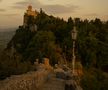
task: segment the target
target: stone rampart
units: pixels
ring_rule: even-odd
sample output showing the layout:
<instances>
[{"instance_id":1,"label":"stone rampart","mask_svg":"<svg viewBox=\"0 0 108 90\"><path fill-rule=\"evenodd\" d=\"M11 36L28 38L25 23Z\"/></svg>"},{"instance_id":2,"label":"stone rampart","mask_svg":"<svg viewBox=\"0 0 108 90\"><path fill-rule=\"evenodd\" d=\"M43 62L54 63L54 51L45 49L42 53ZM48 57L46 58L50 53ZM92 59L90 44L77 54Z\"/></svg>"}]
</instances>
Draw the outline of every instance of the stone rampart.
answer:
<instances>
[{"instance_id":1,"label":"stone rampart","mask_svg":"<svg viewBox=\"0 0 108 90\"><path fill-rule=\"evenodd\" d=\"M0 90L38 90L38 89L41 85L47 81L47 77L49 73L49 71L45 70L41 70L34 72L30 72L26 74L20 75L15 75L8 78L2 81L0 81Z\"/></svg>"}]
</instances>

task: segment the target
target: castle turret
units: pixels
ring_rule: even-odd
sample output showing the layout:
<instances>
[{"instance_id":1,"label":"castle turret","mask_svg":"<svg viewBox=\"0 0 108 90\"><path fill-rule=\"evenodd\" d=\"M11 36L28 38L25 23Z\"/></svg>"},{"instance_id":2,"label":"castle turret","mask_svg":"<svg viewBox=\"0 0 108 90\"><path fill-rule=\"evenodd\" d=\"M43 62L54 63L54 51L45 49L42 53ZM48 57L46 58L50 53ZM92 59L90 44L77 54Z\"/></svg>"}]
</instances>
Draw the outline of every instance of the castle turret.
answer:
<instances>
[{"instance_id":1,"label":"castle turret","mask_svg":"<svg viewBox=\"0 0 108 90\"><path fill-rule=\"evenodd\" d=\"M26 13L29 17L29 15L32 16L36 17L38 13L35 9L35 11L32 10L32 6L30 5L29 4L28 9Z\"/></svg>"},{"instance_id":2,"label":"castle turret","mask_svg":"<svg viewBox=\"0 0 108 90\"><path fill-rule=\"evenodd\" d=\"M32 6L30 4L28 7L29 12L30 11L32 11Z\"/></svg>"},{"instance_id":3,"label":"castle turret","mask_svg":"<svg viewBox=\"0 0 108 90\"><path fill-rule=\"evenodd\" d=\"M32 23L28 26L28 23L29 17L32 17L32 19L35 19L38 14L38 13L35 9L33 12L32 7L33 6L29 5L28 8L25 13L24 16L23 24L24 28L27 27L27 25L30 29L31 31L31 27L33 29L33 27L35 31L37 28L34 28L37 26L33 23ZM34 30L32 30L32 31L33 31Z\"/></svg>"}]
</instances>

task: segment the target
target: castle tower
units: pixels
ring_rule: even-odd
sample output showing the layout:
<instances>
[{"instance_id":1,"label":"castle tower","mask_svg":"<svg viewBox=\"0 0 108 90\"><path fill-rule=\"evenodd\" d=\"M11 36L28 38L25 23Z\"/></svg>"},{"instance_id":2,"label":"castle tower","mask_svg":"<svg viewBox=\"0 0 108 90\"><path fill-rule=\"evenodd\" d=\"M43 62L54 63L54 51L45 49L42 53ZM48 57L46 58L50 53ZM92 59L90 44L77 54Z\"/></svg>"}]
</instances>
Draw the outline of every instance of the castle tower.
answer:
<instances>
[{"instance_id":1,"label":"castle tower","mask_svg":"<svg viewBox=\"0 0 108 90\"><path fill-rule=\"evenodd\" d=\"M24 15L23 25L25 29L25 27L27 27L28 20L29 16L32 16L35 19L38 14L38 12L36 10L33 11L32 9L32 6L31 5L28 6L28 9L26 11ZM32 27L34 27L35 29L36 25L32 25ZM31 26L31 25L30 26Z\"/></svg>"},{"instance_id":2,"label":"castle tower","mask_svg":"<svg viewBox=\"0 0 108 90\"><path fill-rule=\"evenodd\" d=\"M29 12L30 11L32 11L32 6L30 4L28 7Z\"/></svg>"}]
</instances>

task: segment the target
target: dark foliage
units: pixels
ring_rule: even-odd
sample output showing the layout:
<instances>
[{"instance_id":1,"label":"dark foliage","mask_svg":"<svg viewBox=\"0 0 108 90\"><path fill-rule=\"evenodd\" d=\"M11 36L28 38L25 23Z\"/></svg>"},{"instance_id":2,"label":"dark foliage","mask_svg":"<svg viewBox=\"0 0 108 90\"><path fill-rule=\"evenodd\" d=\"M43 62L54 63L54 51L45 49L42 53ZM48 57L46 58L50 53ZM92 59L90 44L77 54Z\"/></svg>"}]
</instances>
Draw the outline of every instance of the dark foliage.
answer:
<instances>
[{"instance_id":1,"label":"dark foliage","mask_svg":"<svg viewBox=\"0 0 108 90\"><path fill-rule=\"evenodd\" d=\"M30 31L28 27L24 28L21 25L16 31L16 33L12 39L8 44L6 49L4 51L1 58L0 59L0 79L4 78L13 74L20 74L34 69L31 69L34 62L36 58L40 58L40 62L42 62L42 58L46 57L50 58L50 63L53 65L59 62L64 62L64 57L66 58L67 62L71 61L72 55L72 48L71 29L72 31L74 25L73 20L71 17L67 20L69 21L65 21L62 19L51 16L48 16L45 12L41 10L35 20L31 17L28 18L28 25L33 24L35 23L37 26L39 31L35 32ZM87 19L82 21L80 18L76 18L75 20L75 24L77 28L78 32L78 37L76 41L76 49L77 60L81 61L82 65L87 68L89 68L93 67L100 70L106 71L106 66L108 66L108 22L103 22L99 19L97 19L89 21ZM14 48L14 50L11 49Z\"/></svg>"}]
</instances>

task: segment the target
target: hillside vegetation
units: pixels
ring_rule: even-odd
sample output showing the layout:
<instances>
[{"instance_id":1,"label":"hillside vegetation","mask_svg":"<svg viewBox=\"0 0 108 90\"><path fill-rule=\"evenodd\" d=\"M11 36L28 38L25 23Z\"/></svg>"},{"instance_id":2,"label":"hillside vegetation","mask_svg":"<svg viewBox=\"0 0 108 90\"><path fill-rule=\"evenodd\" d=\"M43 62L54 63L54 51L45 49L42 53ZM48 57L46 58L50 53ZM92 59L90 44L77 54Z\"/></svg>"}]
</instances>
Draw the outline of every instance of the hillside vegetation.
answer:
<instances>
[{"instance_id":1,"label":"hillside vegetation","mask_svg":"<svg viewBox=\"0 0 108 90\"><path fill-rule=\"evenodd\" d=\"M28 27L24 28L21 26L17 29L15 34L11 40L8 44L6 49L3 51L2 56L0 60L0 78L2 79L13 74L19 74L24 73L28 71L34 70L33 65L34 62L37 57L41 63L42 62L44 57L46 57L50 59L50 64L53 65L57 63L63 63L65 58L66 58L67 62L71 62L72 54L72 44L73 42L71 38L71 32L73 28L74 24L73 23L73 19L70 17L67 22L62 19L47 15L42 9L34 21L30 16L27 24L34 23L37 25L38 29L37 31L31 32ZM81 18L75 18L75 22L78 32L78 36L76 42L76 49L77 61L81 62L84 68L84 75L82 78L82 87L86 90L103 90L101 89L107 90L105 86L108 82L108 81L106 81L108 78L106 74L103 74L103 72L108 72L108 21L104 22L103 22L99 19L92 20L90 21L86 19L84 20L79 19ZM99 82L104 82L103 84ZM87 87L90 86L90 89ZM89 71L89 72L86 71L90 70ZM100 85L100 87L97 86Z\"/></svg>"}]
</instances>

